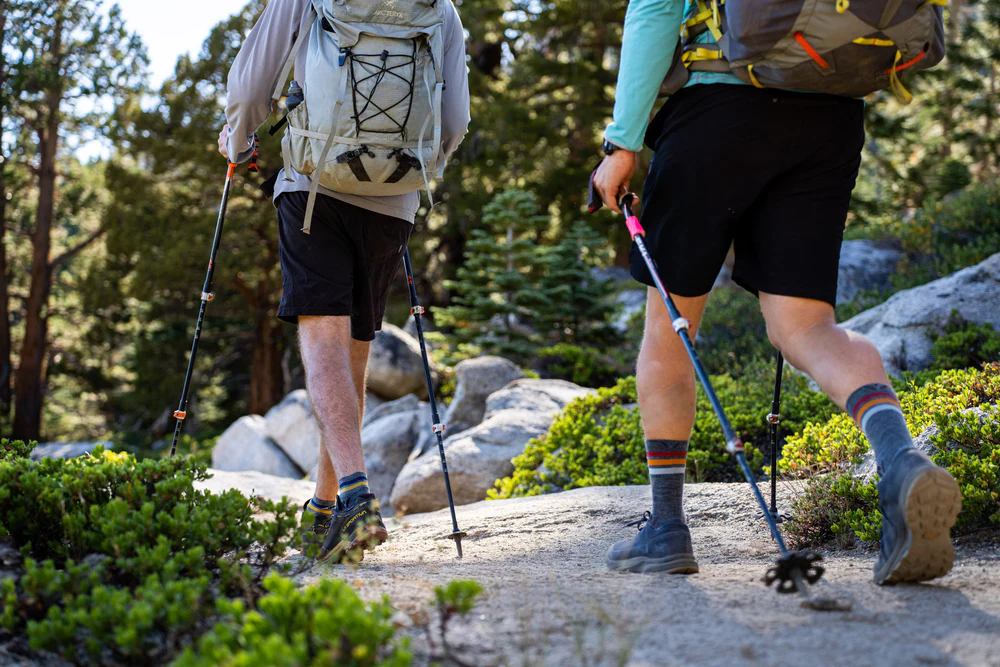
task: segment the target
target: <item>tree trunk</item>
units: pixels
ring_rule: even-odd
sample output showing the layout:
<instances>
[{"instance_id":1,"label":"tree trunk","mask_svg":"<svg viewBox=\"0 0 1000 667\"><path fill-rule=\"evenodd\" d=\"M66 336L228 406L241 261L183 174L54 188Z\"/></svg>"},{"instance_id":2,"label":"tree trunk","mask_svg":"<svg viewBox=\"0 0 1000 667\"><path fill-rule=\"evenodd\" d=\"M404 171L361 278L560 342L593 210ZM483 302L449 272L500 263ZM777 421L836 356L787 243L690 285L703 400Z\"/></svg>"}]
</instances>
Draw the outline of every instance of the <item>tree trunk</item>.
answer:
<instances>
[{"instance_id":1,"label":"tree trunk","mask_svg":"<svg viewBox=\"0 0 1000 667\"><path fill-rule=\"evenodd\" d=\"M56 151L58 142L60 93L54 91L50 96L48 121L39 138L40 166L38 173L39 194L35 228L32 238L33 251L30 288L25 311L24 335L20 350L20 361L16 374L15 416L13 426L13 438L25 440L38 440L40 436L45 383L47 338L48 301L51 290L52 274L50 263L51 235L53 221L56 172Z\"/></svg>"},{"instance_id":2,"label":"tree trunk","mask_svg":"<svg viewBox=\"0 0 1000 667\"><path fill-rule=\"evenodd\" d=\"M5 156L0 156L3 161L0 165L0 425L7 425L11 412L12 395L11 390L12 369L9 294L9 276L7 264L6 231L6 186L5 177L7 165ZM5 3L0 0L0 45L4 42L6 22ZM7 78L7 65L5 57L0 51L0 88L5 86ZM2 130L4 114L8 100L4 99L0 112L0 146L2 146Z\"/></svg>"},{"instance_id":3,"label":"tree trunk","mask_svg":"<svg viewBox=\"0 0 1000 667\"><path fill-rule=\"evenodd\" d=\"M282 337L277 322L272 313L272 306L270 299L269 281L261 279L257 286L258 304L254 317L254 335L249 403L248 410L250 414L262 414L282 400L284 386L284 375L282 367L281 341Z\"/></svg>"}]
</instances>

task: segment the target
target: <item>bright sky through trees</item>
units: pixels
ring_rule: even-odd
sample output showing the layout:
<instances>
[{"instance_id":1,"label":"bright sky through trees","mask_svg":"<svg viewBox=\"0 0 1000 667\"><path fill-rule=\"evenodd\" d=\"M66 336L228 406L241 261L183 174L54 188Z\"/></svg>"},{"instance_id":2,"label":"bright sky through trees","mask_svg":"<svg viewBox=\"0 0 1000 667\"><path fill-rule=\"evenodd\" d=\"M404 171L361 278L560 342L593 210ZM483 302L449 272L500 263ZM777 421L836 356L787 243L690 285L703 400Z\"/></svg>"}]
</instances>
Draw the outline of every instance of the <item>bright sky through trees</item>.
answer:
<instances>
[{"instance_id":1,"label":"bright sky through trees","mask_svg":"<svg viewBox=\"0 0 1000 667\"><path fill-rule=\"evenodd\" d=\"M225 18L241 9L246 0L173 0L169 3L155 2L148 0L118 0L126 25L130 30L138 32L147 48L150 59L151 85L156 88L173 73L177 58L184 53L197 54L213 26Z\"/></svg>"}]
</instances>

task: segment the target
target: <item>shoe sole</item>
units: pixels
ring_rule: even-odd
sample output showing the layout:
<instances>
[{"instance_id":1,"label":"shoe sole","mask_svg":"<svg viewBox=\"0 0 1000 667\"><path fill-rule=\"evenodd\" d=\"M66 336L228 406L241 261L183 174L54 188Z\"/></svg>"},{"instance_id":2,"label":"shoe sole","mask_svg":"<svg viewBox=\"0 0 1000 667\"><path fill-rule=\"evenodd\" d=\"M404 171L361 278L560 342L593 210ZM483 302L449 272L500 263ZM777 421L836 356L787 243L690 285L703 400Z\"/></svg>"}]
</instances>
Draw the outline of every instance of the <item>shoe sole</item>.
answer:
<instances>
[{"instance_id":1,"label":"shoe sole","mask_svg":"<svg viewBox=\"0 0 1000 667\"><path fill-rule=\"evenodd\" d=\"M365 551L373 550L388 539L388 532L384 529L378 529L373 533L356 539L346 546L341 542L328 552L319 554L316 561L323 562L341 563L350 554L356 554L356 562L359 563L364 559Z\"/></svg>"},{"instance_id":2,"label":"shoe sole","mask_svg":"<svg viewBox=\"0 0 1000 667\"><path fill-rule=\"evenodd\" d=\"M609 570L636 573L645 573L664 572L668 574L694 574L699 572L699 566L693 557L670 557L659 559L644 557L637 557L620 561L606 560Z\"/></svg>"},{"instance_id":3,"label":"shoe sole","mask_svg":"<svg viewBox=\"0 0 1000 667\"><path fill-rule=\"evenodd\" d=\"M882 568L875 573L875 581L879 584L928 581L946 575L954 564L954 549L950 535L950 529L954 524L961 509L962 496L958 484L948 471L938 466L917 471L913 480L904 486L904 497L906 538Z\"/></svg>"}]
</instances>

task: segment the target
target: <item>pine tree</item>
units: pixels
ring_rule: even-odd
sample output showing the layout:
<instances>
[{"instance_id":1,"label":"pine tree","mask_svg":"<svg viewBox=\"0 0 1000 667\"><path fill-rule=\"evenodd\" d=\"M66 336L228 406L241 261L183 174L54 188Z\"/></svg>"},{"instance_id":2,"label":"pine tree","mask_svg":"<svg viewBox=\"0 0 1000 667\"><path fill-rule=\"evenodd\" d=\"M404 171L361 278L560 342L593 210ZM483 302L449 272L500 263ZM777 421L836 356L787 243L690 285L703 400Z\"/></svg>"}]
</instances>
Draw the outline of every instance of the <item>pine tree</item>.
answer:
<instances>
[{"instance_id":1,"label":"pine tree","mask_svg":"<svg viewBox=\"0 0 1000 667\"><path fill-rule=\"evenodd\" d=\"M546 297L539 289L542 257L533 239L537 226L549 224L548 217L537 214L538 204L534 194L513 188L498 195L483 209L483 229L474 230L466 244L463 265L457 271L457 280L446 282L446 287L454 293L453 305L439 312L439 323L454 328L454 335L462 343L485 351L520 360L525 359L541 339L529 326L537 310L547 305Z\"/></svg>"},{"instance_id":2,"label":"pine tree","mask_svg":"<svg viewBox=\"0 0 1000 667\"><path fill-rule=\"evenodd\" d=\"M615 307L609 298L615 289L613 280L596 278L594 270L608 265L610 252L606 240L585 223L577 221L560 242L541 251L545 271L539 287L548 298L548 302L538 313L538 327L546 339L554 343L562 342L578 345L601 345L612 342L614 334L610 321Z\"/></svg>"}]
</instances>

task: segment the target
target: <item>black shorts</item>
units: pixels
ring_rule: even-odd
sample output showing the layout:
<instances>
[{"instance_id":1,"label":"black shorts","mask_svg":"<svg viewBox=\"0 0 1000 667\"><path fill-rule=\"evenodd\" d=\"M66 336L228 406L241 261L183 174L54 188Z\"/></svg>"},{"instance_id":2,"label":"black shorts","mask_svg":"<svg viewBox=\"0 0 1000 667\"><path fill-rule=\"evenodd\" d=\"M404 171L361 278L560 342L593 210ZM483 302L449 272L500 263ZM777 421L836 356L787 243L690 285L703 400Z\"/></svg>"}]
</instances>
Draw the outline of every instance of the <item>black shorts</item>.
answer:
<instances>
[{"instance_id":1,"label":"black shorts","mask_svg":"<svg viewBox=\"0 0 1000 667\"><path fill-rule=\"evenodd\" d=\"M282 294L277 318L296 324L299 316L351 316L351 338L362 341L371 341L381 326L391 285L398 272L413 225L405 220L370 211L324 195L318 194L310 234L301 232L308 196L305 192L282 193L276 202L279 224L279 249L282 272Z\"/></svg>"},{"instance_id":2,"label":"black shorts","mask_svg":"<svg viewBox=\"0 0 1000 667\"><path fill-rule=\"evenodd\" d=\"M731 246L735 248L734 280L750 291L820 300L835 305L841 242L864 141L863 101L843 97L758 89L750 86L718 84L691 86L671 97L650 124L645 140L655 153L641 196L647 246L669 291L691 298L709 293ZM654 284L635 246L630 257L632 276L643 284Z\"/></svg>"}]
</instances>

